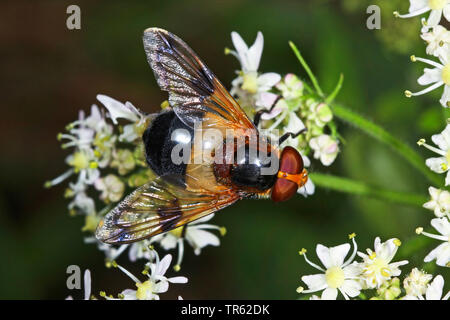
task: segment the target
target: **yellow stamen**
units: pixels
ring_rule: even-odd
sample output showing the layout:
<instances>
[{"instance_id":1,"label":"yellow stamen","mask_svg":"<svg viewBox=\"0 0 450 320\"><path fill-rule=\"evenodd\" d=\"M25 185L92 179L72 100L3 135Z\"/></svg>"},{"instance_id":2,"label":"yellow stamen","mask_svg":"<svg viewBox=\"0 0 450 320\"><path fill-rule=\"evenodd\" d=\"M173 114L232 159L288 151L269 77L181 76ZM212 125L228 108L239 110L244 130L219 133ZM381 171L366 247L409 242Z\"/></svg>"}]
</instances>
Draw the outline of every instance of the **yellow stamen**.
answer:
<instances>
[{"instance_id":1,"label":"yellow stamen","mask_svg":"<svg viewBox=\"0 0 450 320\"><path fill-rule=\"evenodd\" d=\"M326 280L327 283L329 287L334 288L339 288L343 283L345 279L344 271L343 271L341 267L335 266L328 269L327 270L325 274Z\"/></svg>"},{"instance_id":2,"label":"yellow stamen","mask_svg":"<svg viewBox=\"0 0 450 320\"><path fill-rule=\"evenodd\" d=\"M441 10L446 6L447 2L447 0L428 0L428 6L429 6L431 10Z\"/></svg>"},{"instance_id":3,"label":"yellow stamen","mask_svg":"<svg viewBox=\"0 0 450 320\"><path fill-rule=\"evenodd\" d=\"M423 228L422 227L418 227L418 229L417 227L415 231L416 233L417 234L421 234L423 232Z\"/></svg>"},{"instance_id":4,"label":"yellow stamen","mask_svg":"<svg viewBox=\"0 0 450 320\"><path fill-rule=\"evenodd\" d=\"M348 238L349 236L349 239L354 239L352 238L356 237L356 233L353 233L349 234Z\"/></svg>"},{"instance_id":5,"label":"yellow stamen","mask_svg":"<svg viewBox=\"0 0 450 320\"><path fill-rule=\"evenodd\" d=\"M450 64L446 64L443 69L441 74L443 82L447 85L450 85Z\"/></svg>"},{"instance_id":6,"label":"yellow stamen","mask_svg":"<svg viewBox=\"0 0 450 320\"><path fill-rule=\"evenodd\" d=\"M142 283L136 283L137 288L138 288L136 292L136 298L139 300L143 300L147 298L147 294L148 292L152 292L152 282L149 280L146 281Z\"/></svg>"},{"instance_id":7,"label":"yellow stamen","mask_svg":"<svg viewBox=\"0 0 450 320\"><path fill-rule=\"evenodd\" d=\"M308 251L304 248L303 248L299 251L299 255L303 255Z\"/></svg>"},{"instance_id":8,"label":"yellow stamen","mask_svg":"<svg viewBox=\"0 0 450 320\"><path fill-rule=\"evenodd\" d=\"M160 106L162 108L160 109L165 109L169 107L170 107L170 105L168 101L169 100L166 100L162 102Z\"/></svg>"}]
</instances>

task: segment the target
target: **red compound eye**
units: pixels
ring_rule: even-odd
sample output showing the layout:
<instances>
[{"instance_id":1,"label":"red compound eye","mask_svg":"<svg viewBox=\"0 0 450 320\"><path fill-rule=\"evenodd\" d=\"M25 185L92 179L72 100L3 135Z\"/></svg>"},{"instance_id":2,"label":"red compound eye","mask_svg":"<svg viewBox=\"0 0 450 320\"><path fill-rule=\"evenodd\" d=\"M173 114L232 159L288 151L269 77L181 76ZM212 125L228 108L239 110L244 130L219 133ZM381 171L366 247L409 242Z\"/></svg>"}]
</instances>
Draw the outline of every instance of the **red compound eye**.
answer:
<instances>
[{"instance_id":1,"label":"red compound eye","mask_svg":"<svg viewBox=\"0 0 450 320\"><path fill-rule=\"evenodd\" d=\"M274 202L286 201L294 195L299 187L306 183L306 170L304 173L304 167L302 157L296 149L288 146L283 149L280 159L280 166L276 181L272 190L271 197Z\"/></svg>"}]
</instances>

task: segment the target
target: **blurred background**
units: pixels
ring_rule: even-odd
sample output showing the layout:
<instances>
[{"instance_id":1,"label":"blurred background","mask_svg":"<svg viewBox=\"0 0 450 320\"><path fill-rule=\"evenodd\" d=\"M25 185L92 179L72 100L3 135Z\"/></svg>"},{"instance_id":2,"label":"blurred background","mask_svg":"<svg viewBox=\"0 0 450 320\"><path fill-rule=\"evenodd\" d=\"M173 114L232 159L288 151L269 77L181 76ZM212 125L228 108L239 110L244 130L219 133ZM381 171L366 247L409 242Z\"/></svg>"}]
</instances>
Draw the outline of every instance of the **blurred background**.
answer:
<instances>
[{"instance_id":1,"label":"blurred background","mask_svg":"<svg viewBox=\"0 0 450 320\"><path fill-rule=\"evenodd\" d=\"M84 223L83 217L69 218L63 185L50 189L43 189L44 182L64 172L67 151L61 149L55 135L76 118L80 109L89 110L99 92L129 102L148 112L156 112L167 94L159 90L146 60L141 40L142 30L152 26L165 28L183 38L199 55L225 84L230 84L239 65L233 57L224 55L224 47L232 47L230 31L238 31L247 43L252 43L258 30L264 33L265 44L260 70L264 72L295 73L305 78L305 74L288 45L289 39L297 44L327 93L332 90L341 72L345 75L344 86L337 100L380 124L393 134L412 145L420 138L440 132L445 126L445 117L438 101L441 91L407 100L402 92L406 89L417 91L416 79L420 76L420 67L409 62L409 55L425 56L425 46L419 37L420 19L394 20L391 11L407 12L408 0L378 1L347 0L337 1L246 1L242 0L214 1L31 1L13 0L0 2L0 59L2 98L0 125L0 250L2 257L0 268L0 299L61 299L70 294L79 299L83 293L66 289L66 267L75 264L92 272L94 295L101 290L114 294L135 285L118 270L104 268L104 255L93 245L84 244L81 228ZM198 258L188 246L180 274L189 277L188 285L174 285L160 298L212 299L296 299L301 275L316 273L297 253L303 247L309 250L311 260L317 261L314 250L318 242L330 247L348 241L347 234L355 232L360 249L372 248L374 237L379 236L384 240L396 236L404 243L417 237L414 232L416 226L427 226L433 214L421 208L387 203L377 200L317 189L315 195L306 199L301 196L284 203L275 204L269 201L242 201L218 213L212 223L226 226L228 231L219 248L206 247ZM429 184L425 178L391 150L340 121L338 130L347 141L335 163L329 169L316 163L312 170L347 177L373 185L427 196ZM432 241L421 245L425 249L413 255L400 249L398 259L408 258L411 262L402 271L408 273L413 266L421 267L423 258L438 243ZM66 7L75 3L81 7L81 30L67 30L66 25ZM366 9L369 4L378 4L382 11L381 30L368 30ZM141 263L129 264L125 255L118 261L137 275L142 269ZM432 265L425 266L429 271L443 273L443 268L434 270ZM424 159L431 154L422 148Z\"/></svg>"}]
</instances>

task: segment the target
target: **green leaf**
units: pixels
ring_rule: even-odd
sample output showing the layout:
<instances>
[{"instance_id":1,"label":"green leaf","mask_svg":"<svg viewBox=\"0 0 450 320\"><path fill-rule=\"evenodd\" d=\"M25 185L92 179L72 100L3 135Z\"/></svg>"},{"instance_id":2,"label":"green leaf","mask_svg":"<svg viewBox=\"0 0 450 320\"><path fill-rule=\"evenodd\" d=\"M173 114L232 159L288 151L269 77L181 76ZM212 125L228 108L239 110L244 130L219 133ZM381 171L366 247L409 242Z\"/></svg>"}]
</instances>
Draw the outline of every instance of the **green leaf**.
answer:
<instances>
[{"instance_id":1,"label":"green leaf","mask_svg":"<svg viewBox=\"0 0 450 320\"><path fill-rule=\"evenodd\" d=\"M326 174L316 173L310 173L309 175L311 179L317 186L328 189L346 193L377 198L391 202L420 207L428 200L426 196L415 194L388 190L373 186L368 185L361 182L341 177Z\"/></svg>"},{"instance_id":2,"label":"green leaf","mask_svg":"<svg viewBox=\"0 0 450 320\"><path fill-rule=\"evenodd\" d=\"M436 174L431 171L425 164L425 160L413 149L411 147L392 135L384 129L376 124L344 106L337 104L331 106L333 113L336 117L353 125L377 140L389 146L400 155L415 168L419 171L435 186L442 186L443 180Z\"/></svg>"},{"instance_id":3,"label":"green leaf","mask_svg":"<svg viewBox=\"0 0 450 320\"><path fill-rule=\"evenodd\" d=\"M289 44L292 49L294 53L305 70L310 78L313 85L319 96L323 97L324 95L322 90L320 87L316 78L312 72L310 68L304 59L295 45L292 41L289 41Z\"/></svg>"}]
</instances>

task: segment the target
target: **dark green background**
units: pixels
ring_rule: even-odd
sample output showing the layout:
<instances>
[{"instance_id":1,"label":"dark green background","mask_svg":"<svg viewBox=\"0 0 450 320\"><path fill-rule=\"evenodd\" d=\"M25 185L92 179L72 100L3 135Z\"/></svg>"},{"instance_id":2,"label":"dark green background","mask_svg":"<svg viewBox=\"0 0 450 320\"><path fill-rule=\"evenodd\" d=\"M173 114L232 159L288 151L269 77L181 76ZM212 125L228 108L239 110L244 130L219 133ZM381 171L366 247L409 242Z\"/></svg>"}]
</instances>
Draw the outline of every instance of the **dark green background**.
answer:
<instances>
[{"instance_id":1,"label":"dark green background","mask_svg":"<svg viewBox=\"0 0 450 320\"><path fill-rule=\"evenodd\" d=\"M84 222L81 217L69 218L66 201L62 196L65 186L43 189L43 182L64 172L66 151L60 149L56 136L66 124L76 119L79 109L88 110L99 92L123 101L128 100L147 112L156 111L167 94L159 90L146 60L141 41L143 29L154 26L167 29L181 37L196 51L223 82L229 85L239 65L233 57L224 55L224 46L232 47L230 31L238 31L247 43L252 43L258 30L264 32L265 44L260 70L282 73L293 72L305 77L288 45L289 39L296 43L316 74L324 90L330 93L342 71L346 80L337 101L363 113L412 146L419 139L441 131L445 125L442 109L438 102L442 89L424 97L406 99L403 94L404 89L419 90L416 81L421 69L409 61L409 54L425 56L425 46L419 38L419 20L393 20L393 9L407 10L407 1L376 1L382 8L382 30L367 30L365 8L373 2L348 0L342 1L164 1L3 1L0 5L0 61L2 97L0 124L0 255L0 298L60 299L70 294L80 298L82 293L66 290L66 266L73 264L92 270L94 294L103 289L114 294L134 286L131 280L117 270L105 269L102 255L93 245L83 245L81 227ZM434 214L421 208L397 205L318 189L313 197L306 199L300 196L285 203L275 204L269 201L242 201L218 214L213 222L227 227L228 231L219 248L207 247L197 258L188 247L180 274L189 277L189 284L172 286L162 298L174 298L179 294L185 298L294 299L302 275L315 272L298 254L299 248L308 248L310 260L317 261L314 251L316 243L332 246L346 242L348 233L355 232L361 249L373 246L374 237L399 237L405 244L409 239L420 238L413 231L418 225L427 226ZM340 121L339 130L347 141L334 164L328 169L316 161L310 170L348 177L378 186L426 195L429 184L424 177L389 149ZM71 31L66 28L66 6L76 3L82 8L82 30ZM406 272L414 266L422 266L422 259L438 242L425 242L425 249L414 254L400 250L398 259L407 257L412 262L402 269ZM125 255L118 261L138 275L143 264L129 265ZM424 159L432 154L422 149ZM437 267L435 273L443 273L444 268Z\"/></svg>"}]
</instances>

